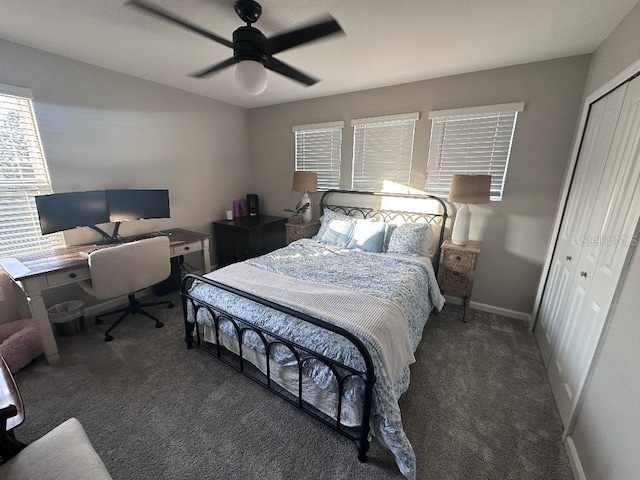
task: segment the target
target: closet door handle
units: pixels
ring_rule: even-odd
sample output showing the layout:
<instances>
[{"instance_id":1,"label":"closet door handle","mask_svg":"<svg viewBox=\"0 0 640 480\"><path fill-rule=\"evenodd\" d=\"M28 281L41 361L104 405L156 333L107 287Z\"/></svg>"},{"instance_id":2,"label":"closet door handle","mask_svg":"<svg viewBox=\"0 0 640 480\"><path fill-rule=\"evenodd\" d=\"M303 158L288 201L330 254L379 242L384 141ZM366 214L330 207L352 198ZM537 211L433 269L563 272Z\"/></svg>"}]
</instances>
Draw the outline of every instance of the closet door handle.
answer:
<instances>
[{"instance_id":1,"label":"closet door handle","mask_svg":"<svg viewBox=\"0 0 640 480\"><path fill-rule=\"evenodd\" d=\"M572 256L568 255L567 257L566 255L566 260L569 261L571 261L572 260Z\"/></svg>"},{"instance_id":2,"label":"closet door handle","mask_svg":"<svg viewBox=\"0 0 640 480\"><path fill-rule=\"evenodd\" d=\"M584 278L588 277L587 276L587 272L583 271L581 271L580 276Z\"/></svg>"}]
</instances>

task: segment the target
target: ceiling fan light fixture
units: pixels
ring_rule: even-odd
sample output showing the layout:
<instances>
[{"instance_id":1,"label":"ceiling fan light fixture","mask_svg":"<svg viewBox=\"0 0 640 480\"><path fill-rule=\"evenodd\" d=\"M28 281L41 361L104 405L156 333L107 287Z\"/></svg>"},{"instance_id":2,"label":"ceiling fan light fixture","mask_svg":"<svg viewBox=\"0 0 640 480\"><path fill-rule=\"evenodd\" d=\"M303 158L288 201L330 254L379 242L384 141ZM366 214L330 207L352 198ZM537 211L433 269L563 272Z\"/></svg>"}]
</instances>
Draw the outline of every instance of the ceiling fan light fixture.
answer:
<instances>
[{"instance_id":1,"label":"ceiling fan light fixture","mask_svg":"<svg viewBox=\"0 0 640 480\"><path fill-rule=\"evenodd\" d=\"M267 83L267 73L265 67L261 62L252 60L242 60L236 65L235 75L237 83L244 92L251 95L259 95L266 89Z\"/></svg>"}]
</instances>

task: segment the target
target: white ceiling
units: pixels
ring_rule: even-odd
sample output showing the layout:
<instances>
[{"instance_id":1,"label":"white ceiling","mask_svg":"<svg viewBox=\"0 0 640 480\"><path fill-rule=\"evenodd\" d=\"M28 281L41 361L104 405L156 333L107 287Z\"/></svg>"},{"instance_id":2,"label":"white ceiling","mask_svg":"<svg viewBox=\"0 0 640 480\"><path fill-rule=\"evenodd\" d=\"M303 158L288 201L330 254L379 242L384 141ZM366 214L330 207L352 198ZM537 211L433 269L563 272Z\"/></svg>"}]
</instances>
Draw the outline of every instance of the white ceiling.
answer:
<instances>
[{"instance_id":1,"label":"white ceiling","mask_svg":"<svg viewBox=\"0 0 640 480\"><path fill-rule=\"evenodd\" d=\"M308 88L269 71L268 89L255 98L241 92L235 82L233 67L205 79L189 78L187 74L226 59L232 55L232 50L191 32L123 5L125 0L0 0L0 38L245 107L256 107L327 95L361 90L480 70L592 52L639 1L636 0L262 0L263 14L255 26L268 36L308 23L328 12L337 19L346 33L278 54L277 58L322 81ZM243 24L233 10L233 0L149 0L229 40L234 30Z\"/></svg>"}]
</instances>

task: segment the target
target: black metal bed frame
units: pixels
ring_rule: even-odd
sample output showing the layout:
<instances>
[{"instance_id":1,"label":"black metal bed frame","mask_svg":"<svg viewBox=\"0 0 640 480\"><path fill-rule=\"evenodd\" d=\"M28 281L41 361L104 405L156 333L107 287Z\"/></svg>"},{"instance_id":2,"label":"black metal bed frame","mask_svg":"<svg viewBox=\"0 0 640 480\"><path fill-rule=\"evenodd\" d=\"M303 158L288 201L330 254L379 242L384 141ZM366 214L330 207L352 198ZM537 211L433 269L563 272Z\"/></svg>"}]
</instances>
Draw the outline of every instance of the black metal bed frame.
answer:
<instances>
[{"instance_id":1,"label":"black metal bed frame","mask_svg":"<svg viewBox=\"0 0 640 480\"><path fill-rule=\"evenodd\" d=\"M192 349L194 344L295 406L346 437L354 441L357 447L359 461L366 462L366 454L368 450L373 386L376 380L373 363L366 347L358 337L347 330L317 318L199 275L189 274L183 278L181 288L185 329L185 340L188 349ZM189 291L194 281L202 282L289 315L341 336L351 343L361 355L364 369L353 368L297 343L266 330L209 303L192 296ZM440 256L440 246L444 238L447 216L447 206L440 198L428 195L404 194L391 194L342 190L330 190L321 195L321 209L326 208L358 218L378 218L384 221L400 218L406 222L425 221L430 224L438 218L442 219L439 241L433 260L433 265L436 273ZM335 421L329 417L319 412L303 398L303 366L312 360L320 362L327 366L334 375L338 385L336 417ZM327 204L325 200L331 193L365 195L413 199L436 200L442 207L442 213L427 213ZM278 345L287 348L296 359L298 367L298 397L290 395L271 378L271 361L270 354ZM358 427L346 427L341 421L343 395L346 382L358 379L364 384L361 421ZM256 375L246 368L245 362L254 365L243 356L243 340L247 332L252 332L259 337L263 344L266 361L266 375ZM188 322L189 306L195 320L200 309L204 308L212 318L215 330L215 343L204 342L197 322ZM236 331L238 354L233 353L220 344L220 321L230 321Z\"/></svg>"}]
</instances>

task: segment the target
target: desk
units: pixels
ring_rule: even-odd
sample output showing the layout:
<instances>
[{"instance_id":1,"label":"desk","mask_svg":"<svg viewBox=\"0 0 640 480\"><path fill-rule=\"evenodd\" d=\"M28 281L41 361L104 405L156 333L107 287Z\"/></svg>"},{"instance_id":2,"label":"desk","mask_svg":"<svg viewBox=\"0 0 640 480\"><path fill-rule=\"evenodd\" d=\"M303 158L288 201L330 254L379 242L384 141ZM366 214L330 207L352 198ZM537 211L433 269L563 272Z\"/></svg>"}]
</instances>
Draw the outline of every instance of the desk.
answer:
<instances>
[{"instance_id":1,"label":"desk","mask_svg":"<svg viewBox=\"0 0 640 480\"><path fill-rule=\"evenodd\" d=\"M110 246L105 244L71 246L26 254L11 258L0 259L0 264L11 278L26 294L30 309L42 342L44 352L49 363L58 363L59 355L57 345L42 296L42 291L47 289L90 279L90 274L88 264L88 256L84 252L89 248L104 248ZM171 258L198 251L202 252L205 274L211 271L209 244L210 236L182 229L171 229L157 233L169 236L170 240ZM131 239L140 239L135 237Z\"/></svg>"}]
</instances>

